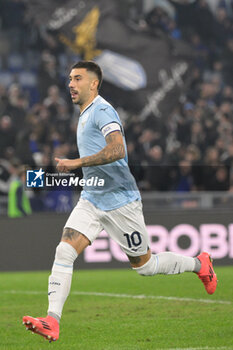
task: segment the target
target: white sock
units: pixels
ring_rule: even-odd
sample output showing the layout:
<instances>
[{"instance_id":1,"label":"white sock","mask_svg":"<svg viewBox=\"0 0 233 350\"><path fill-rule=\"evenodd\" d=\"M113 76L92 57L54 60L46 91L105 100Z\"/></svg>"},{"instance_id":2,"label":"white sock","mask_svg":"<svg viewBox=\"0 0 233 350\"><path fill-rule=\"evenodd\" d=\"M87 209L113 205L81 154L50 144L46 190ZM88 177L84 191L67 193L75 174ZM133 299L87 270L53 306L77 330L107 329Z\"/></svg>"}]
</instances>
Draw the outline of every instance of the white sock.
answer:
<instances>
[{"instance_id":1,"label":"white sock","mask_svg":"<svg viewBox=\"0 0 233 350\"><path fill-rule=\"evenodd\" d=\"M170 252L163 252L156 255L157 259L157 264L156 273L161 274L177 274L185 272L193 272L195 268L195 260L194 258L181 255Z\"/></svg>"},{"instance_id":2,"label":"white sock","mask_svg":"<svg viewBox=\"0 0 233 350\"><path fill-rule=\"evenodd\" d=\"M58 246L57 246L54 263L52 268L52 272L49 278L48 296L49 304L48 311L48 315L54 316L59 321L62 314L62 310L65 302L69 294L71 285L73 270L73 264L78 255L75 249L68 243L64 242L60 242Z\"/></svg>"}]
</instances>

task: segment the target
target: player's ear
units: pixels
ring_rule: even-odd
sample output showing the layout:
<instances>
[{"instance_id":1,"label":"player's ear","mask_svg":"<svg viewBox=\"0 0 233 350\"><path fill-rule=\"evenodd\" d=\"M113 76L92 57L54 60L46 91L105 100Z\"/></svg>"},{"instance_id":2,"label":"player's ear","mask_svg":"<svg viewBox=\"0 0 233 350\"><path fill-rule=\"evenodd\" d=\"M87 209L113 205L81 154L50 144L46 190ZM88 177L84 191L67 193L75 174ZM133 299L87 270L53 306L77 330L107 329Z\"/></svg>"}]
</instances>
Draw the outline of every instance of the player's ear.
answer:
<instances>
[{"instance_id":1,"label":"player's ear","mask_svg":"<svg viewBox=\"0 0 233 350\"><path fill-rule=\"evenodd\" d=\"M91 83L91 90L97 90L99 82L99 80L97 79L93 79Z\"/></svg>"}]
</instances>

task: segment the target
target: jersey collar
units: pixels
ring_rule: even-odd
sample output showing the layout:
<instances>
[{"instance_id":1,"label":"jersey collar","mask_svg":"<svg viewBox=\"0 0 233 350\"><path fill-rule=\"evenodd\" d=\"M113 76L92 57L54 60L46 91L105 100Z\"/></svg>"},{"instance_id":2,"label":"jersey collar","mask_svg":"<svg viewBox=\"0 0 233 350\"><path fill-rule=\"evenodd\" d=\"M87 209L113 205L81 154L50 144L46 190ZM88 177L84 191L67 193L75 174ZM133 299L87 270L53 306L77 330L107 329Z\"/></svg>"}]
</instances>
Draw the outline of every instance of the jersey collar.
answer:
<instances>
[{"instance_id":1,"label":"jersey collar","mask_svg":"<svg viewBox=\"0 0 233 350\"><path fill-rule=\"evenodd\" d=\"M80 117L85 113L83 112L87 112L85 111L90 108L96 101L100 96L101 95L97 95L88 106L84 109L80 115Z\"/></svg>"}]
</instances>

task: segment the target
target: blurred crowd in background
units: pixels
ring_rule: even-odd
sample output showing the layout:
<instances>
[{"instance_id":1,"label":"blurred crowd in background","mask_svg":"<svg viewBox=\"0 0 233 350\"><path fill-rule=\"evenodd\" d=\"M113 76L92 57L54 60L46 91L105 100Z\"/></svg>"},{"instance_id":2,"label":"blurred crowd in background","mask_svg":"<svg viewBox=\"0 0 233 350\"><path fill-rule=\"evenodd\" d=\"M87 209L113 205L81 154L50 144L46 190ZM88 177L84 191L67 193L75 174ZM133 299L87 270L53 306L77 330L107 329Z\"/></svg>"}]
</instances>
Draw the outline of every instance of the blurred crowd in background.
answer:
<instances>
[{"instance_id":1,"label":"blurred crowd in background","mask_svg":"<svg viewBox=\"0 0 233 350\"><path fill-rule=\"evenodd\" d=\"M125 14L126 20L132 23L142 31L150 31L152 35L161 32L178 40L189 42L195 52L195 63L192 70L190 87L185 95L178 101L176 107L166 120L149 117L146 122L140 122L138 116L115 106L123 120L128 148L129 163L141 190L174 191L194 191L199 190L222 191L233 190L233 31L233 1L221 0L210 1L204 0L169 0L157 1L150 1L151 6L148 11L138 11L139 1L129 1ZM61 44L37 22L28 18L25 4L20 0L2 0L0 6L0 157L1 161L0 182L0 190L2 194L6 193L6 187L12 175L17 175L17 170L23 164L46 167L54 163L54 156L73 158L78 156L76 142L76 129L78 117L78 110L72 106L68 89L67 75L71 66L79 58ZM111 90L106 98L111 101ZM143 0L139 3L143 10Z\"/></svg>"}]
</instances>

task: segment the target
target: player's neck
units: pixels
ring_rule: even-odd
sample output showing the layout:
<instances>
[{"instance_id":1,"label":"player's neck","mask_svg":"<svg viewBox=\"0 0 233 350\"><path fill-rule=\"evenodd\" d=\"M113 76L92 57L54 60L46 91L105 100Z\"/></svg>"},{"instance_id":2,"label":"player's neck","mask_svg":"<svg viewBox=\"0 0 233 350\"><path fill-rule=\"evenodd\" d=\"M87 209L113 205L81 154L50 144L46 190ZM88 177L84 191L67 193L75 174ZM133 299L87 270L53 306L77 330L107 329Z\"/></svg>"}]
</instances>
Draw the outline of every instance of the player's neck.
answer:
<instances>
[{"instance_id":1,"label":"player's neck","mask_svg":"<svg viewBox=\"0 0 233 350\"><path fill-rule=\"evenodd\" d=\"M90 97L84 104L80 105L80 113L82 113L93 101L98 95L98 91L97 93Z\"/></svg>"}]
</instances>

